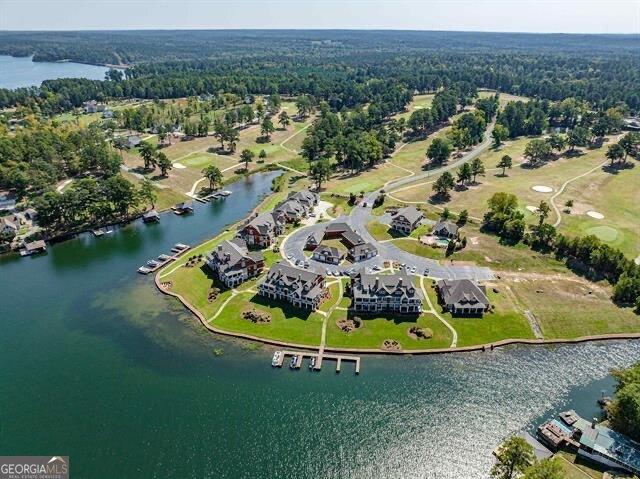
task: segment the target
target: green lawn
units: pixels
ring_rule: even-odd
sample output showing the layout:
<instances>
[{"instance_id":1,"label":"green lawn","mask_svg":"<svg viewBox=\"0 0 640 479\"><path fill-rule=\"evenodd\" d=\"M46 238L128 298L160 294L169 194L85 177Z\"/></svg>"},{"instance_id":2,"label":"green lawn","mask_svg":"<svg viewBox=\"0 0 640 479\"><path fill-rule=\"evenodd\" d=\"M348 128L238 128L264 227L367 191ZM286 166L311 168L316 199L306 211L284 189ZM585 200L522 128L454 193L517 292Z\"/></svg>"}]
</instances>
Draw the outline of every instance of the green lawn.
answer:
<instances>
[{"instance_id":1,"label":"green lawn","mask_svg":"<svg viewBox=\"0 0 640 479\"><path fill-rule=\"evenodd\" d=\"M602 479L604 476L604 472L608 471L609 468L601 466L591 461L582 458L570 453L561 451L556 454L555 456L560 462L565 473L565 479ZM632 475L623 474L614 476L617 479L631 479Z\"/></svg>"},{"instance_id":2,"label":"green lawn","mask_svg":"<svg viewBox=\"0 0 640 479\"><path fill-rule=\"evenodd\" d=\"M489 343L505 339L526 338L531 340L535 337L526 318L518 307L507 295L499 285L498 287L500 293L494 293L488 285L487 290L488 297L493 307L493 311L484 314L482 318L471 318L453 317L449 312L444 312L438 304L436 290L430 285L425 285L432 304L443 318L452 325L458 334L458 340L457 345L462 347Z\"/></svg>"},{"instance_id":3,"label":"green lawn","mask_svg":"<svg viewBox=\"0 0 640 479\"><path fill-rule=\"evenodd\" d=\"M394 179L400 178L408 174L404 171L387 164L380 164L370 169L354 174L345 172L341 172L333 176L323 187L328 190L345 194L353 193L357 194L362 191L367 192L373 191L382 188L384 184Z\"/></svg>"},{"instance_id":4,"label":"green lawn","mask_svg":"<svg viewBox=\"0 0 640 479\"><path fill-rule=\"evenodd\" d=\"M342 297L340 297L340 287L338 281L329 284L329 289L330 297L328 298L321 304L319 309L324 312L328 312L335 304L342 300Z\"/></svg>"},{"instance_id":5,"label":"green lawn","mask_svg":"<svg viewBox=\"0 0 640 479\"><path fill-rule=\"evenodd\" d=\"M394 239L393 244L403 250L416 255L432 259L440 260L445 259L445 248L435 248L425 245L414 239L404 238Z\"/></svg>"},{"instance_id":6,"label":"green lawn","mask_svg":"<svg viewBox=\"0 0 640 479\"><path fill-rule=\"evenodd\" d=\"M265 299L252 293L242 293L229 302L221 314L209 324L226 331L242 333L258 336L263 338L316 346L320 345L323 317L317 313L310 313L304 310L292 307L286 303L282 303ZM242 312L253 308L266 312L271 316L271 323L256 324L243 318Z\"/></svg>"},{"instance_id":7,"label":"green lawn","mask_svg":"<svg viewBox=\"0 0 640 479\"><path fill-rule=\"evenodd\" d=\"M376 220L371 220L367 225L367 229L374 238L378 240L383 240L392 239L393 237L389 232L390 227L381 223Z\"/></svg>"},{"instance_id":8,"label":"green lawn","mask_svg":"<svg viewBox=\"0 0 640 479\"><path fill-rule=\"evenodd\" d=\"M333 204L333 206L328 210L328 214L333 217L337 217L343 215L347 215L350 213L354 206L349 204L349 196L343 196L338 194L330 193L320 193L321 200L323 200Z\"/></svg>"},{"instance_id":9,"label":"green lawn","mask_svg":"<svg viewBox=\"0 0 640 479\"><path fill-rule=\"evenodd\" d=\"M430 94L415 95L410 103L407 108L407 111L401 113L394 116L394 118L398 119L403 118L408 119L415 110L425 108L429 108L433 101L435 94L430 93Z\"/></svg>"},{"instance_id":10,"label":"green lawn","mask_svg":"<svg viewBox=\"0 0 640 479\"><path fill-rule=\"evenodd\" d=\"M571 183L557 199L556 203L563 209L563 205L570 199L574 204L571 210L571 214L562 213L562 222L559 227L560 232L581 236L593 234L611 246L620 249L630 258L634 258L640 255L640 198L638 185L640 185L640 166L635 162L635 168L619 170L614 174L601 170L592 173ZM604 219L594 219L587 215L587 211L595 211L604 215Z\"/></svg>"},{"instance_id":11,"label":"green lawn","mask_svg":"<svg viewBox=\"0 0 640 479\"><path fill-rule=\"evenodd\" d=\"M522 167L524 149L531 138L518 138L503 145L497 149L489 148L478 157L485 163L486 175L477 177L477 184L473 184L464 190L455 190L450 193L450 200L443 204L437 205L441 208L446 207L455 213L466 209L472 217L481 218L486 211L488 199L496 192L514 193L518 198L520 208L528 222L536 222L537 216L526 209L527 206L536 206L543 200L548 202L555 192L559 191L564 182L589 171L607 160L604 156L608 142L601 148L590 150L585 148L582 155L569 158L565 157L547 163L537 168ZM438 176L417 181L408 188L392 193L398 200L427 202L432 193L432 183ZM502 170L497 168L498 162L505 153L512 157L514 166L502 177ZM532 189L535 185L549 186L554 190L549 193L539 193ZM553 211L549 219L552 223L555 219ZM451 172L455 177L455 169ZM621 172L621 176L628 172ZM561 201L559 207L565 202Z\"/></svg>"},{"instance_id":12,"label":"green lawn","mask_svg":"<svg viewBox=\"0 0 640 479\"><path fill-rule=\"evenodd\" d=\"M640 332L640 316L634 314L631 308L619 308L610 300L611 290L607 285L562 279L546 280L527 279L516 282L511 282L510 286L519 302L524 305L534 313L541 327L544 337L548 339L571 338L589 335L632 332Z\"/></svg>"},{"instance_id":13,"label":"green lawn","mask_svg":"<svg viewBox=\"0 0 640 479\"><path fill-rule=\"evenodd\" d=\"M444 348L449 346L451 342L451 333L438 318L431 314L422 314L419 318L398 316L392 317L374 317L362 316L363 323L361 327L350 332L346 333L339 329L335 321L347 316L347 311L335 310L328 319L327 328L327 346L347 348L358 348L377 349L381 347L384 340L391 339L398 341L403 350L435 348ZM410 337L407 332L414 325L430 329L434 332L431 339L415 340Z\"/></svg>"}]
</instances>

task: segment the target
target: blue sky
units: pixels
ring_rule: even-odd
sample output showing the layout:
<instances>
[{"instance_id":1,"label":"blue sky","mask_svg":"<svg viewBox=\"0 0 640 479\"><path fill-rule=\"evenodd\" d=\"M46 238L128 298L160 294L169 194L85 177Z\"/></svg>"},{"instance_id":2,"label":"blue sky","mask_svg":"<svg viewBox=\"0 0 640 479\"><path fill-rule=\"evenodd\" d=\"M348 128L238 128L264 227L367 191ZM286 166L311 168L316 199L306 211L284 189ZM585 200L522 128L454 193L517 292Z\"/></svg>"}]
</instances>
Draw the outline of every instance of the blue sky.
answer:
<instances>
[{"instance_id":1,"label":"blue sky","mask_svg":"<svg viewBox=\"0 0 640 479\"><path fill-rule=\"evenodd\" d=\"M290 28L323 28L501 31L587 33L640 33L640 0L385 0L126 0L0 0L0 30L154 29Z\"/></svg>"}]
</instances>

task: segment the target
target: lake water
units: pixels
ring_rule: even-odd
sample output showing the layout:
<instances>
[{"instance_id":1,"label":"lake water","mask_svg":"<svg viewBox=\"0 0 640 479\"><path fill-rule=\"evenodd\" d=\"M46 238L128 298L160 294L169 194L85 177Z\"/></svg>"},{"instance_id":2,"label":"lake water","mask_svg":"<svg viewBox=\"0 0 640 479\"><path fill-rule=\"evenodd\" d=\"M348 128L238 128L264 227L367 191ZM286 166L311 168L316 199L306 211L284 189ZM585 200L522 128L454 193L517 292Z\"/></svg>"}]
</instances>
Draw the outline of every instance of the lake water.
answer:
<instances>
[{"instance_id":1,"label":"lake water","mask_svg":"<svg viewBox=\"0 0 640 479\"><path fill-rule=\"evenodd\" d=\"M0 258L0 455L70 455L72 478L355 478L475 479L487 477L493 449L505 435L535 425L555 412L572 406L587 418L597 413L596 400L602 389L611 390L610 368L628 365L640 357L640 342L615 342L556 347L519 347L472 354L393 357L364 356L360 376L352 374L352 365L345 365L339 375L328 365L319 373L270 368L272 347L251 348L251 344L210 335L176 300L156 292L152 278L138 275L135 268L177 242L196 243L214 235L230 223L242 218L269 189L274 172L231 185L234 194L224 202L196 206L196 213L188 218L165 213L159 225L132 224L100 239L85 235L51 247L46 255L28 258L8 257ZM224 355L213 354L218 347Z\"/></svg>"},{"instance_id":2,"label":"lake water","mask_svg":"<svg viewBox=\"0 0 640 479\"><path fill-rule=\"evenodd\" d=\"M100 66L69 62L33 62L30 57L16 57L0 55L0 88L4 88L13 89L21 87L39 86L45 80L63 78L82 78L103 80L106 72L108 68Z\"/></svg>"}]
</instances>

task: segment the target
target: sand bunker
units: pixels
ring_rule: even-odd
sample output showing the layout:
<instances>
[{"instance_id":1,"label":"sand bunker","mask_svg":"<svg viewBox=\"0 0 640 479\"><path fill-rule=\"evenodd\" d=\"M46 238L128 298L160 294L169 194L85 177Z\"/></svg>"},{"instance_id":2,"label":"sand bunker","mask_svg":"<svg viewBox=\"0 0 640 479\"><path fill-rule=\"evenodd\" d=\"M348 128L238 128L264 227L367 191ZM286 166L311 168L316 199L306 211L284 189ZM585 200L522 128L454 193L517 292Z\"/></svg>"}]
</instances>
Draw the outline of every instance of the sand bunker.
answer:
<instances>
[{"instance_id":1,"label":"sand bunker","mask_svg":"<svg viewBox=\"0 0 640 479\"><path fill-rule=\"evenodd\" d=\"M185 169L186 167L186 166L178 162L176 162L172 164L173 167L177 169Z\"/></svg>"},{"instance_id":2,"label":"sand bunker","mask_svg":"<svg viewBox=\"0 0 640 479\"><path fill-rule=\"evenodd\" d=\"M636 263L634 264L640 265L640 254L639 256L635 258L634 262Z\"/></svg>"},{"instance_id":3,"label":"sand bunker","mask_svg":"<svg viewBox=\"0 0 640 479\"><path fill-rule=\"evenodd\" d=\"M538 211L538 207L530 205L529 205L525 207L527 210L533 213L537 213Z\"/></svg>"},{"instance_id":4,"label":"sand bunker","mask_svg":"<svg viewBox=\"0 0 640 479\"><path fill-rule=\"evenodd\" d=\"M596 219L603 219L604 217L604 215L603 214L596 211L587 211L586 214L590 217Z\"/></svg>"},{"instance_id":5,"label":"sand bunker","mask_svg":"<svg viewBox=\"0 0 640 479\"><path fill-rule=\"evenodd\" d=\"M532 191L533 190L540 193L548 193L553 192L553 188L547 186L541 185L536 185L532 187Z\"/></svg>"}]
</instances>

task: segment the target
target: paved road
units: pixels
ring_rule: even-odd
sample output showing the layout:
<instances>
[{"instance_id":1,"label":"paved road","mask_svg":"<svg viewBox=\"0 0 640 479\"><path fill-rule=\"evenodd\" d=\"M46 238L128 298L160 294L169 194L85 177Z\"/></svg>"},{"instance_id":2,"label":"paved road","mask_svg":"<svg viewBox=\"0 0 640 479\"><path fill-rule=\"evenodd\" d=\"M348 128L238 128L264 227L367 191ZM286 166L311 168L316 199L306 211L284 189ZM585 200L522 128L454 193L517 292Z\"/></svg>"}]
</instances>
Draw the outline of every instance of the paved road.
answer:
<instances>
[{"instance_id":1,"label":"paved road","mask_svg":"<svg viewBox=\"0 0 640 479\"><path fill-rule=\"evenodd\" d=\"M290 262L305 261L309 262L309 269L324 273L328 270L342 273L351 268L357 271L383 265L383 261L391 261L402 264L406 264L408 268L416 268L416 273L439 279L464 279L487 280L495 278L492 272L489 268L472 265L459 265L454 262L445 262L441 264L437 261L412 254L400 249L391 242L381 242L377 240L368 232L366 225L372 218L372 204L380 191L375 191L367 194L361 204L354 207L349 216L342 216L333 220L335 222L345 222L361 235L365 241L374 244L378 250L378 256L349 266L337 266L315 261L306 257L304 247L307 238L311 232L317 229L326 227L327 223L320 223L299 229L286 238L282 248L286 257ZM386 185L385 191L390 192L433 174L440 173L455 168L464 162L472 160L491 145L494 122L489 125L483 142L454 162L437 169L397 180Z\"/></svg>"},{"instance_id":2,"label":"paved road","mask_svg":"<svg viewBox=\"0 0 640 479\"><path fill-rule=\"evenodd\" d=\"M475 158L481 153L490 147L493 141L491 134L495 125L495 121L488 126L485 134L485 138L483 142L475 146L472 150L453 162L432 170L428 170L414 175L402 178L391 182L384 188L386 192L392 192L397 190L404 186L432 176L435 176L443 172L456 168L462 164Z\"/></svg>"}]
</instances>

